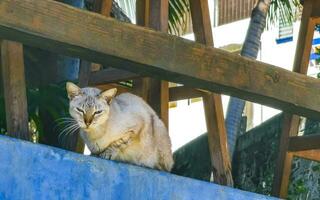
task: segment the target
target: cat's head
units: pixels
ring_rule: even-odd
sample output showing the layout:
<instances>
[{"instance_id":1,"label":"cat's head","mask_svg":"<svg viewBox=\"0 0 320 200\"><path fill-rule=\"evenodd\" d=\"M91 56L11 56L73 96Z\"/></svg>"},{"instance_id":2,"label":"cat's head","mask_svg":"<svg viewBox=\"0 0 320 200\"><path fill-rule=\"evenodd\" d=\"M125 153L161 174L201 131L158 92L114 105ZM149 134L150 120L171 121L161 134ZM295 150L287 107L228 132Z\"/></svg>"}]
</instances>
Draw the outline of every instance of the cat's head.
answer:
<instances>
[{"instance_id":1,"label":"cat's head","mask_svg":"<svg viewBox=\"0 0 320 200\"><path fill-rule=\"evenodd\" d=\"M67 82L66 86L68 97L70 101L69 106L69 112L72 117L76 120L81 129L89 130L106 122L109 117L110 104L114 96L116 95L117 89L115 88L104 91L99 90L101 89L87 87L85 88L81 88L71 82Z\"/></svg>"}]
</instances>

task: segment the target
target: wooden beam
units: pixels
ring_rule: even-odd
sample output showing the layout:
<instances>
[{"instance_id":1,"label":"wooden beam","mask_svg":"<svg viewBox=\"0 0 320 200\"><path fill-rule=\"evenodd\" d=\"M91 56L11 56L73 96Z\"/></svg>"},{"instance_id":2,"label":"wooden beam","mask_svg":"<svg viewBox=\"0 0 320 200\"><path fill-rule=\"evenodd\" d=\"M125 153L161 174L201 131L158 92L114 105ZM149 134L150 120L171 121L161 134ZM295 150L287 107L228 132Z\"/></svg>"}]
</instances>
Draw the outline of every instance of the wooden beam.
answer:
<instances>
[{"instance_id":1,"label":"wooden beam","mask_svg":"<svg viewBox=\"0 0 320 200\"><path fill-rule=\"evenodd\" d=\"M295 156L302 158L311 160L320 162L320 150L318 149L312 149L314 150L310 150L300 151L292 153Z\"/></svg>"},{"instance_id":2,"label":"wooden beam","mask_svg":"<svg viewBox=\"0 0 320 200\"><path fill-rule=\"evenodd\" d=\"M89 80L89 85L93 85L92 86L104 84L117 82L127 80L131 80L140 77L139 75L128 71L117 69L112 68L108 68L103 70L92 72L91 73Z\"/></svg>"},{"instance_id":3,"label":"wooden beam","mask_svg":"<svg viewBox=\"0 0 320 200\"><path fill-rule=\"evenodd\" d=\"M176 101L185 99L189 99L201 97L205 94L205 92L192 88L191 88L184 86L179 86L177 87L173 87L169 88L169 101Z\"/></svg>"},{"instance_id":4,"label":"wooden beam","mask_svg":"<svg viewBox=\"0 0 320 200\"><path fill-rule=\"evenodd\" d=\"M295 73L267 64L256 61L183 39L118 21L74 8L57 2L46 0L1 0L0 7L0 37L15 40L33 46L69 55L83 58L95 62L141 74L185 84L185 85L204 89L219 93L223 93L283 110L292 113L299 114L316 119L320 119L320 102L314 99L320 99L320 81L300 74ZM83 27L83 22L89 25Z\"/></svg>"},{"instance_id":5,"label":"wooden beam","mask_svg":"<svg viewBox=\"0 0 320 200\"><path fill-rule=\"evenodd\" d=\"M208 140L213 176L213 181L219 184L233 186L233 182L231 170L231 164L228 151L226 131L223 110L221 96L210 92L203 95L203 100L206 122L207 129L208 133ZM194 34L195 34L195 40L210 47L213 47L213 39L211 27L209 11L208 0L191 0L190 3L192 21Z\"/></svg>"},{"instance_id":6,"label":"wooden beam","mask_svg":"<svg viewBox=\"0 0 320 200\"><path fill-rule=\"evenodd\" d=\"M102 91L114 88L117 88L117 94L125 93L128 92L132 92L129 90L131 89L118 84L105 84L103 85L97 85L96 87L102 90Z\"/></svg>"},{"instance_id":7,"label":"wooden beam","mask_svg":"<svg viewBox=\"0 0 320 200\"><path fill-rule=\"evenodd\" d=\"M320 149L320 134L316 134L317 135L294 136L289 138L289 144L288 151L293 152L299 151L303 151L315 149Z\"/></svg>"},{"instance_id":8,"label":"wooden beam","mask_svg":"<svg viewBox=\"0 0 320 200\"><path fill-rule=\"evenodd\" d=\"M31 137L29 132L28 119L27 103L26 88L24 68L23 49L22 44L10 41L4 40L0 41L1 47L1 63L4 92L5 103L6 119L7 129L8 135L14 137L30 141Z\"/></svg>"}]
</instances>

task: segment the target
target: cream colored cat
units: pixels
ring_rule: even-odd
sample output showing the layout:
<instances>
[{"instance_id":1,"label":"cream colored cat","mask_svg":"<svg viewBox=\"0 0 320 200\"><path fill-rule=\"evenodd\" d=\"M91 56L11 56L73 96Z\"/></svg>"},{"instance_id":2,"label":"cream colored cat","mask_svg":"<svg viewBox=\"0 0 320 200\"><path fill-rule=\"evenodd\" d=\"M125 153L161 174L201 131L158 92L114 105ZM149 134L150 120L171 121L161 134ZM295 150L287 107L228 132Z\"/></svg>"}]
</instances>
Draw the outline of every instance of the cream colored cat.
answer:
<instances>
[{"instance_id":1,"label":"cream colored cat","mask_svg":"<svg viewBox=\"0 0 320 200\"><path fill-rule=\"evenodd\" d=\"M66 87L70 103L69 111L71 116L75 119L80 127L80 132L81 136L93 155L97 155L103 158L131 163L138 165L161 170L170 171L173 164L170 139L166 127L153 110L139 97L129 93L125 93L115 96L117 91L116 88L101 92L98 88L80 88L75 84L68 82Z\"/></svg>"}]
</instances>

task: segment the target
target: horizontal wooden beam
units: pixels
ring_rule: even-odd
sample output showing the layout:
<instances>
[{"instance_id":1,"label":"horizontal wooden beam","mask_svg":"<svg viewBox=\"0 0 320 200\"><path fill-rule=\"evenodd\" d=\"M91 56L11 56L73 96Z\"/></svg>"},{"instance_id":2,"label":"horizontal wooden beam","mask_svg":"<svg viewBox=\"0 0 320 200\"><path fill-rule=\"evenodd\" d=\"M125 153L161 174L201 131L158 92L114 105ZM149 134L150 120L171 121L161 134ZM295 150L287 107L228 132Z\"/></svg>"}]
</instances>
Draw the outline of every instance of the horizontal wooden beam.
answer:
<instances>
[{"instance_id":1,"label":"horizontal wooden beam","mask_svg":"<svg viewBox=\"0 0 320 200\"><path fill-rule=\"evenodd\" d=\"M293 154L294 156L302 158L311 160L320 162L320 149L316 149L318 150L309 150L294 152Z\"/></svg>"},{"instance_id":2,"label":"horizontal wooden beam","mask_svg":"<svg viewBox=\"0 0 320 200\"><path fill-rule=\"evenodd\" d=\"M49 0L0 0L0 37L21 42L33 46L69 55L78 57L109 66L126 70L136 73L183 84L189 86L204 89L218 93L222 93L276 108L295 114L303 115L315 119L320 119L320 80L312 78L270 65L236 55L217 49L209 47L187 40L130 24L124 23L96 14L70 7L61 3Z\"/></svg>"},{"instance_id":3,"label":"horizontal wooden beam","mask_svg":"<svg viewBox=\"0 0 320 200\"><path fill-rule=\"evenodd\" d=\"M315 134L317 135L313 135L299 136L289 137L289 144L288 151L294 152L296 151L300 151L316 149L320 149L320 134Z\"/></svg>"},{"instance_id":4,"label":"horizontal wooden beam","mask_svg":"<svg viewBox=\"0 0 320 200\"><path fill-rule=\"evenodd\" d=\"M112 68L108 68L103 70L92 72L89 78L89 85L95 86L93 85L99 85L104 84L117 82L121 81L128 80L140 77L139 75L131 72L119 69Z\"/></svg>"},{"instance_id":5,"label":"horizontal wooden beam","mask_svg":"<svg viewBox=\"0 0 320 200\"><path fill-rule=\"evenodd\" d=\"M173 87L169 88L169 101L176 101L185 99L189 99L201 97L203 96L205 92L192 88L191 88L184 86L180 86L178 87Z\"/></svg>"}]
</instances>

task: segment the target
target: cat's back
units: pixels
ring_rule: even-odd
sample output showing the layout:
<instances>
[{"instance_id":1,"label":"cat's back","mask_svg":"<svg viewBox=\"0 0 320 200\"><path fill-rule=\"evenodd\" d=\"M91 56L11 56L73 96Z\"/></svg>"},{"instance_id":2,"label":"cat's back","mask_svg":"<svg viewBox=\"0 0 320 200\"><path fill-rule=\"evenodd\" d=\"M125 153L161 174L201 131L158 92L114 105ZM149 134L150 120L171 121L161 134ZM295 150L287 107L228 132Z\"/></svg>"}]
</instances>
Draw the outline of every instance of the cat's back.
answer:
<instances>
[{"instance_id":1,"label":"cat's back","mask_svg":"<svg viewBox=\"0 0 320 200\"><path fill-rule=\"evenodd\" d=\"M141 112L144 113L155 114L155 113L149 105L140 97L130 93L122 93L114 98L114 102L119 109L124 112L133 112L137 113Z\"/></svg>"}]
</instances>

